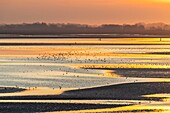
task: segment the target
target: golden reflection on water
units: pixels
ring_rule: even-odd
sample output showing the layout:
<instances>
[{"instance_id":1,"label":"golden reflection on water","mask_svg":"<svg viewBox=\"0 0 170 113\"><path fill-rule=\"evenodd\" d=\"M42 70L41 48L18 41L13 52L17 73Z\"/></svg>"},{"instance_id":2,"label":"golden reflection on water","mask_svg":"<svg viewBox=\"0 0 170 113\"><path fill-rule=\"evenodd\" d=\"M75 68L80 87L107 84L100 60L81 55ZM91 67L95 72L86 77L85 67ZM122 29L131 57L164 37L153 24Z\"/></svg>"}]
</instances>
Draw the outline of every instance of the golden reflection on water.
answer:
<instances>
[{"instance_id":1,"label":"golden reflection on water","mask_svg":"<svg viewBox=\"0 0 170 113\"><path fill-rule=\"evenodd\" d=\"M107 77L120 78L122 76L114 73L116 71L108 70L107 70L105 71L104 72L104 76Z\"/></svg>"},{"instance_id":2,"label":"golden reflection on water","mask_svg":"<svg viewBox=\"0 0 170 113\"><path fill-rule=\"evenodd\" d=\"M170 58L170 55L153 54L141 53L124 53L123 54L123 50L121 54L120 51L118 47L115 47L118 49L112 49L108 50L108 48L95 47L91 48L83 47L48 47L39 47L33 46L15 47L11 46L13 47L6 46L8 47L0 47L0 57L7 57L11 56L18 57L25 57L34 56L42 54L42 55L45 54L50 57L50 54L56 54L54 55L62 54L66 57L70 58L74 58L76 56L81 58L79 59L87 58L87 57L91 59L95 59L97 57L114 58L148 58L152 58L154 61L154 58ZM133 49L129 48L128 51L132 51ZM166 51L170 51L169 50L167 47ZM127 51L126 48L124 51ZM165 51L165 50L161 50L161 51ZM156 51L158 50L153 50ZM113 52L114 51L116 52Z\"/></svg>"},{"instance_id":3,"label":"golden reflection on water","mask_svg":"<svg viewBox=\"0 0 170 113\"><path fill-rule=\"evenodd\" d=\"M157 107L153 106L146 106L138 105L135 105L131 106L122 107L114 108L103 109L89 110L81 110L77 111L79 110L75 111L63 111L59 112L60 113L148 113L148 111L150 111L149 113L169 113L170 111L169 109L166 109L170 106L155 106ZM51 113L58 113L58 112L48 112Z\"/></svg>"},{"instance_id":4,"label":"golden reflection on water","mask_svg":"<svg viewBox=\"0 0 170 113\"><path fill-rule=\"evenodd\" d=\"M109 71L104 68L116 68L120 69L124 68L133 69L139 68L140 69L170 69L170 65L167 63L170 57L170 55L153 54L145 53L137 53L138 50L135 49L151 51L153 50L157 52L158 50L162 52L169 52L169 48L159 50L161 49L159 47L155 47L150 50L144 47L135 48L135 47L94 47L78 47L66 46L68 47L60 46L53 47L47 46L22 46L15 47L13 46L6 46L4 47L0 47L0 58L10 58L8 57L15 58L31 58L29 57L35 58L38 56L46 54L49 57L53 56L53 54L58 55L60 54L65 55L64 57L71 59L78 57L78 60L83 60L88 57L88 59L92 60L97 60L97 58L116 58L120 59L127 58L133 58L132 64L128 60L121 61L117 64L112 62L112 63L107 62L103 63L98 63L98 64L94 62L90 63L73 63L75 62L69 63L60 63L52 62L54 63L42 62L18 61L5 60L1 59L0 62L0 66L9 66L13 65L15 66L24 65L37 66L41 65L50 66L61 66L75 67L75 69L84 68L100 68L104 70L104 72L96 75L98 76L103 74L105 77L120 78L123 76L116 74L115 75L115 71ZM170 113L170 98L169 94L155 94L153 95L143 95L146 97L162 97L164 98L163 102L156 102L152 101L151 103L147 101L141 102L143 101L126 101L126 102L122 100L118 101L115 100L107 103L108 100L103 100L105 101L99 100L94 101L84 100L85 101L75 100L71 102L76 103L101 103L99 104L106 103L114 104L127 103L132 103L136 105L114 108L106 109L86 110L74 111L70 111L70 113L74 113L95 112L93 113L100 112L117 112L126 111L141 110L145 113L145 111L149 110L153 110L153 113L159 112L166 113L164 112ZM110 44L170 44L170 39L163 38L161 42L159 38L141 38L135 39L137 38L123 39L107 39L107 38L100 41L97 39L70 39L65 43L81 43L81 44L85 43ZM70 89L60 89L38 88L28 89L22 92L12 93L0 94L0 96L24 96L46 95L56 95L61 94L65 91L72 90ZM15 39L17 40L0 40L1 43L26 43L24 42L31 43L63 43L63 39L59 40L49 39L51 40L43 39L33 40L27 39L21 40ZM143 78L143 82L170 82L170 78L164 78L160 79L160 78L155 79L147 78ZM39 102L63 102L67 103L69 101L49 100L45 101L40 99ZM56 71L54 72L46 72L46 74L55 75L53 74L57 74L61 73ZM30 76L34 76L34 73L30 73L29 72ZM78 73L80 75L87 76L87 74L82 74ZM131 50L135 50L135 52L131 54ZM88 74L90 76L94 76L95 74ZM20 102L25 100L15 100ZM33 102L31 100L26 102ZM109 51L108 48L112 48ZM152 62L154 64L148 64ZM39 72L40 76L42 74ZM74 74L70 72L69 74ZM18 72L13 75L18 74ZM139 58L141 59L134 59ZM11 100L8 101L11 102ZM66 112L69 113L69 111Z\"/></svg>"},{"instance_id":5,"label":"golden reflection on water","mask_svg":"<svg viewBox=\"0 0 170 113\"><path fill-rule=\"evenodd\" d=\"M72 111L68 111L68 113L73 113L71 112L78 113L96 113L111 112L118 112L125 113L123 112L130 113L148 113L149 110L149 113L169 113L170 111L170 94L153 94L151 95L144 95L144 97L161 97L166 99L167 100L159 101L139 101L140 103L135 104L137 105L131 105L123 107L112 108L104 109L87 110ZM64 112L66 111L62 112L60 113L66 113ZM132 102L136 102L134 101L132 100Z\"/></svg>"},{"instance_id":6,"label":"golden reflection on water","mask_svg":"<svg viewBox=\"0 0 170 113\"><path fill-rule=\"evenodd\" d=\"M67 113L105 113L109 112L107 113L113 113L111 112L116 113L148 113L149 110L149 113L168 113L170 112L170 108L169 105L158 105L160 106L150 105L145 104L143 105L132 105L123 107L111 108L102 109L88 110L83 110L71 111L67 111ZM59 113L66 113L66 111L62 111ZM54 113L56 112L51 112Z\"/></svg>"},{"instance_id":7,"label":"golden reflection on water","mask_svg":"<svg viewBox=\"0 0 170 113\"><path fill-rule=\"evenodd\" d=\"M84 38L70 39L56 39L50 38L52 39L48 38L50 39L6 39L0 40L0 43L56 43L58 44L63 43L68 44L66 43L79 44L90 44L88 43L95 44L170 44L169 39L167 38L162 38L162 41L160 41L160 38L122 38L124 39L118 38L91 38L93 39L88 38ZM65 41L66 40L68 41Z\"/></svg>"},{"instance_id":8,"label":"golden reflection on water","mask_svg":"<svg viewBox=\"0 0 170 113\"><path fill-rule=\"evenodd\" d=\"M164 98L161 100L169 104L170 107L170 94L152 94L150 95L145 95L142 97L150 97L148 98L152 97L159 98ZM170 108L169 107L169 109L170 109Z\"/></svg>"}]
</instances>

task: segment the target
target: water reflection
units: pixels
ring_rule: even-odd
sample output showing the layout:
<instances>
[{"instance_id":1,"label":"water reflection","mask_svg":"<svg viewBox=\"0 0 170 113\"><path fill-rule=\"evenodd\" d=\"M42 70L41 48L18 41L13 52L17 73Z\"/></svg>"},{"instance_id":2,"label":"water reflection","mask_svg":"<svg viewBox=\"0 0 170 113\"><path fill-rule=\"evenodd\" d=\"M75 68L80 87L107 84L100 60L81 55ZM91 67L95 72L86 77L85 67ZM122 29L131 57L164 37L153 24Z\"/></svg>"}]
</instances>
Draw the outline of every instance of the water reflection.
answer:
<instances>
[{"instance_id":1,"label":"water reflection","mask_svg":"<svg viewBox=\"0 0 170 113\"><path fill-rule=\"evenodd\" d=\"M53 103L75 103L82 104L80 103L91 104L107 104L112 105L121 104L126 105L126 107L111 108L107 109L85 110L88 112L141 112L168 112L169 108L169 96L170 66L170 45L153 45L156 44L170 44L170 39L164 39L160 42L158 38L149 39L137 38L139 39L132 38L130 39L103 39L100 41L97 39L72 39L68 40L68 43L78 43L82 44L87 43L96 44L116 44L114 45L72 45L38 46L0 46L0 86L16 86L28 89L24 92L10 93L4 94L6 95L0 93L0 99L3 96L11 96L12 99L16 96L22 96L23 100L25 96L33 96L33 99L20 101L18 100L5 100L1 99L0 103L5 102L16 102L30 103L34 101L35 97L40 99L36 102ZM56 43L60 44L63 43L63 39L34 39L36 40L28 39L12 39L10 40L0 39L0 43ZM52 100L47 95L64 96L61 100ZM76 96L79 96L78 99L83 98L86 100L75 100ZM50 100L43 100L43 95L45 98ZM107 95L104 94L107 88ZM73 111L76 112L86 112L84 111ZM101 87L102 91L95 91L100 89ZM127 104L132 104L134 105L127 106ZM117 44L126 44L124 45L115 45ZM143 44L152 44L150 45L141 45ZM69 100L65 99L70 96ZM135 44L133 45L125 45L127 44ZM108 89L114 88L114 90L110 90ZM41 98L37 96L41 94ZM130 88L129 84L133 85ZM86 95L86 90L89 95Z\"/></svg>"}]
</instances>

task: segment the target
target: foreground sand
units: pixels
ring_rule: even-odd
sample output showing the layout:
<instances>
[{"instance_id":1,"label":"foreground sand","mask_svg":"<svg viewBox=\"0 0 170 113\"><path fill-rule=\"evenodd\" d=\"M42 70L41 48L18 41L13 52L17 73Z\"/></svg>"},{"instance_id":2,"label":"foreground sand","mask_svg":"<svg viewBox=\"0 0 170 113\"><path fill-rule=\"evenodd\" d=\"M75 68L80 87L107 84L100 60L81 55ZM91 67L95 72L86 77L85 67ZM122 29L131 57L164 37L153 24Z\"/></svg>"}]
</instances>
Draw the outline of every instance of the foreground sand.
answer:
<instances>
[{"instance_id":1,"label":"foreground sand","mask_svg":"<svg viewBox=\"0 0 170 113\"><path fill-rule=\"evenodd\" d=\"M170 83L168 82L147 82L145 83L130 83L115 85L111 85L99 87L91 88L76 90L65 91L64 93L57 95L44 95L38 96L40 95L20 96L4 96L6 97L1 96L0 99L0 111L5 112L12 112L17 113L18 111L27 112L43 112L62 111L85 110L100 109L109 109L115 111L114 108L116 107L127 106L144 104L149 106L151 104L155 102L160 102L164 99L166 99L166 97L152 97L146 96L144 95L159 94L166 94L170 93ZM114 100L122 100L127 101L127 103L121 104L119 104L115 102L109 104L100 102L100 104L96 103L87 103L83 102L86 100ZM143 109L145 111L149 110L150 111L154 111L157 107L153 108ZM57 100L68 100L68 102L57 102ZM74 103L74 100L80 101ZM137 109L138 111L142 111L142 109ZM128 109L124 109L124 111L128 111ZM43 101L48 99L48 102ZM165 104L170 105L170 102ZM132 112L136 110L134 108ZM121 109L117 109L118 111ZM56 100L56 102L53 101Z\"/></svg>"}]
</instances>

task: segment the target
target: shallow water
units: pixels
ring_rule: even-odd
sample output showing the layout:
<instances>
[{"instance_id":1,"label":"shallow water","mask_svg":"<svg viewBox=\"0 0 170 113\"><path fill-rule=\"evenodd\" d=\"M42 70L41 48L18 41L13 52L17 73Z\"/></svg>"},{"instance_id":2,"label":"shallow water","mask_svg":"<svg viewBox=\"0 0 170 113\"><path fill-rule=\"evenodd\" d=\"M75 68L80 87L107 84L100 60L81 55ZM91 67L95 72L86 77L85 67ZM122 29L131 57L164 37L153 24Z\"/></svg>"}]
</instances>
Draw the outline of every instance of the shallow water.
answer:
<instances>
[{"instance_id":1,"label":"shallow water","mask_svg":"<svg viewBox=\"0 0 170 113\"><path fill-rule=\"evenodd\" d=\"M0 46L0 86L15 86L22 87L61 88L87 88L92 87L103 86L111 84L116 84L138 82L166 82L170 82L170 54L168 54L170 51L170 45L155 45L153 44L168 44L170 43L168 39L163 39L163 42L159 42L159 38L147 39L139 39L129 38L127 39L102 39L102 41L97 41L97 43L106 43L139 44L143 44L141 45L63 45L43 46L39 45L25 46ZM87 43L91 42L94 43L97 39L68 39L61 40L63 39L23 39L25 40L19 39L0 39L0 43L53 43L53 42L58 43L68 42L75 43ZM144 43L153 45L144 45ZM166 54L160 54L162 53L168 53ZM148 104L144 106L150 106Z\"/></svg>"},{"instance_id":2,"label":"shallow water","mask_svg":"<svg viewBox=\"0 0 170 113\"><path fill-rule=\"evenodd\" d=\"M116 74L122 77L134 77L130 75L132 75L136 78L135 74L140 71L143 75L147 74L147 78L153 78L152 76L156 74L160 75L164 78L169 78L170 69L169 71L170 63L170 55L146 54L149 52L158 52L157 48L159 46L125 46L120 46L66 46L30 46L10 46L0 47L0 76L0 85L11 86L17 85L23 87L57 87L61 85L66 88L70 88L87 87L101 85L112 84L122 82L131 82L135 79L129 79L127 80L123 78L113 78ZM170 46L160 46L159 51L169 52ZM109 74L105 71L108 69L111 69L115 71ZM79 67L98 68L102 69L84 69ZM126 69L135 69L130 71ZM146 70L138 70L141 68ZM143 51L143 53L137 53ZM154 71L157 69L159 71Z\"/></svg>"}]
</instances>

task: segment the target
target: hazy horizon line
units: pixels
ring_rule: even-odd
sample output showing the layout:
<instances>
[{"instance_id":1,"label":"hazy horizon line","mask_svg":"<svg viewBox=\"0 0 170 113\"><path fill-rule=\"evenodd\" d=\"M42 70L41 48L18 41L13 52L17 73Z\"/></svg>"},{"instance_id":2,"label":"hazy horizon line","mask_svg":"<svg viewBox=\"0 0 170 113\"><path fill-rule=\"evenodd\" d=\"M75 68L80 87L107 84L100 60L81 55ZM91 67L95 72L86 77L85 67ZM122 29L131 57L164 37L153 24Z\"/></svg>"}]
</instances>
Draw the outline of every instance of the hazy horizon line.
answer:
<instances>
[{"instance_id":1,"label":"hazy horizon line","mask_svg":"<svg viewBox=\"0 0 170 113\"><path fill-rule=\"evenodd\" d=\"M108 25L128 25L143 24L161 24L170 25L170 23L160 22L141 22L127 23L106 23L108 22L104 23L96 24L85 23L71 22L48 22L40 21L36 21L34 22L20 22L16 23L18 22L14 23L0 23L0 25L10 25L25 24L31 24L40 23L38 24L44 23L48 25L49 24L73 24L86 25L93 26Z\"/></svg>"}]
</instances>

